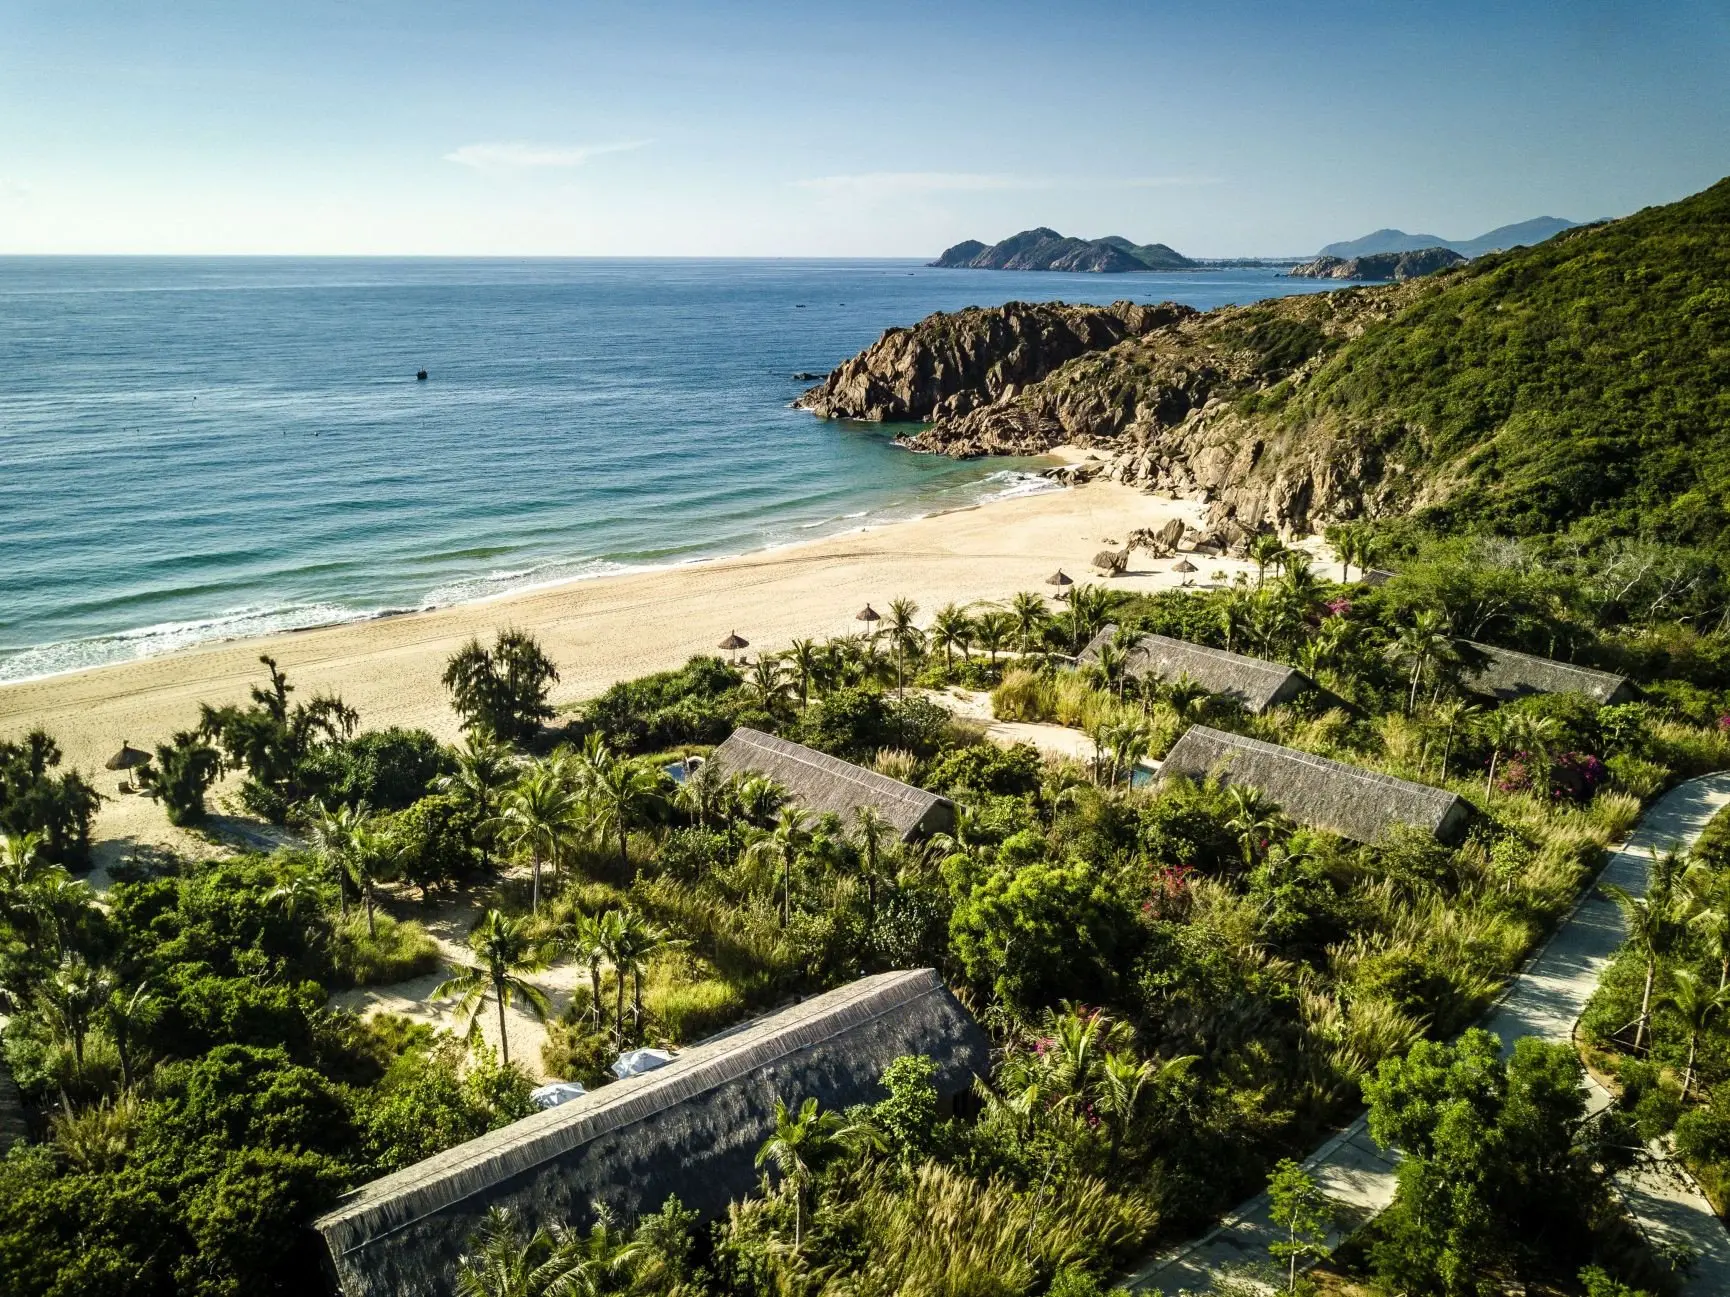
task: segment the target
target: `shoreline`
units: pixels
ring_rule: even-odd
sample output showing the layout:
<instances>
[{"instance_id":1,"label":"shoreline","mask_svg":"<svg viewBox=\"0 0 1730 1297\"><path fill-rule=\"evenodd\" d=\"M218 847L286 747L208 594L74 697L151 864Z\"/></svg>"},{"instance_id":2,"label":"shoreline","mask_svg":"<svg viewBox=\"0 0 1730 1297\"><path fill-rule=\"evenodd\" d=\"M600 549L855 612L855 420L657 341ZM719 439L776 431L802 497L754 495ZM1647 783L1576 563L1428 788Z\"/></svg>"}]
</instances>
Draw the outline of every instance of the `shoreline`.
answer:
<instances>
[{"instance_id":1,"label":"shoreline","mask_svg":"<svg viewBox=\"0 0 1730 1297\"><path fill-rule=\"evenodd\" d=\"M286 625L262 631L212 635L140 655L50 669L34 674L0 679L1 689L175 656L207 647L294 636L506 600L592 581L679 571L701 565L764 555L819 542L873 531L974 509L999 501L1046 494L1066 488L1054 483L1028 490L1030 482L1042 480L1038 473L1023 469L1005 469L998 472L1018 474L1018 480L966 503L950 505L904 515L884 516L834 530L821 530L835 524L846 524L869 511L805 525L818 534L738 550L690 556L670 561L630 564L603 557L569 561L603 565L602 570L577 574L564 574L469 597L381 607L300 625ZM239 608L189 620L134 628L22 649L11 660L79 645L113 642L254 614ZM1081 455L1070 448L1063 446L1035 459L1063 465ZM292 603L273 610L259 610L256 615L266 617L287 615L296 607ZM998 473L973 484L982 487ZM566 560L553 560L541 566L557 566ZM482 582L490 577L470 578Z\"/></svg>"},{"instance_id":2,"label":"shoreline","mask_svg":"<svg viewBox=\"0 0 1730 1297\"><path fill-rule=\"evenodd\" d=\"M611 574L429 610L257 637L199 644L156 656L0 685L0 739L43 728L63 747L66 769L80 769L105 796L92 835L112 852L147 843L191 843L168 827L159 806L145 798L119 795L103 763L124 742L148 749L196 723L200 704L240 703L263 677L260 654L275 656L301 700L335 692L359 712L363 730L417 726L448 742L462 737L440 678L447 658L471 638L513 625L534 634L560 670L550 701L561 708L593 696L616 681L678 667L734 631L751 641L750 653L782 649L796 637L829 638L857 632L856 612L903 596L917 601L922 625L943 604L1005 600L1023 589L1051 593L1044 580L1059 566L1079 584L1099 580L1090 559L1106 542L1177 516L1194 525L1205 505L1152 495L1118 483L1095 481L1082 486L1022 494L745 554L687 563L668 569ZM1178 587L1184 578L1140 551L1111 588L1141 592ZM1238 572L1246 564L1221 558L1191 580L1206 585L1210 571Z\"/></svg>"}]
</instances>

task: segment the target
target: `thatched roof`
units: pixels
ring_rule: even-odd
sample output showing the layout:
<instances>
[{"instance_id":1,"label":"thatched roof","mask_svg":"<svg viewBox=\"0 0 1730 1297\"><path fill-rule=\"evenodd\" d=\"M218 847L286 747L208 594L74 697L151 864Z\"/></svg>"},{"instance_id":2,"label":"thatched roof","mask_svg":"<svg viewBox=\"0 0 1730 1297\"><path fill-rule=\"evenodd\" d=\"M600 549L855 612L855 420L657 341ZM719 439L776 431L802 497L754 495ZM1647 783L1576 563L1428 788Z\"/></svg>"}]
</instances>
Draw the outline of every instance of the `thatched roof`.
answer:
<instances>
[{"instance_id":1,"label":"thatched roof","mask_svg":"<svg viewBox=\"0 0 1730 1297\"><path fill-rule=\"evenodd\" d=\"M1468 684L1476 691L1505 701L1531 694L1580 692L1603 706L1631 701L1637 696L1634 686L1621 675L1577 666L1504 648L1462 640L1464 647L1483 655L1485 663L1482 669L1469 677Z\"/></svg>"},{"instance_id":2,"label":"thatched roof","mask_svg":"<svg viewBox=\"0 0 1730 1297\"><path fill-rule=\"evenodd\" d=\"M1199 780L1215 775L1227 785L1240 784L1257 789L1298 823L1328 830L1359 842L1376 843L1394 824L1407 824L1448 842L1459 838L1473 813L1472 805L1449 790L1403 780L1307 753L1203 726L1192 726L1177 740L1161 767L1161 778L1177 775Z\"/></svg>"},{"instance_id":3,"label":"thatched roof","mask_svg":"<svg viewBox=\"0 0 1730 1297\"><path fill-rule=\"evenodd\" d=\"M931 969L875 975L739 1027L686 1050L667 1067L611 1085L511 1124L365 1186L316 1223L345 1297L451 1293L457 1259L489 1206L505 1206L530 1225L588 1224L593 1200L602 1202L625 1223L659 1208L670 1194L709 1218L758 1184L755 1153L774 1128L774 1103L816 1097L827 1110L882 1098L879 1074L900 1055L923 1054L937 1063L939 1093L954 1097L988 1069L989 1041Z\"/></svg>"},{"instance_id":4,"label":"thatched roof","mask_svg":"<svg viewBox=\"0 0 1730 1297\"><path fill-rule=\"evenodd\" d=\"M1315 686L1307 676L1285 665L1158 635L1148 634L1137 637L1129 647L1125 669L1139 679L1151 675L1163 681L1186 676L1211 693L1232 697L1253 714L1292 699ZM1078 662L1087 663L1097 660L1099 648L1118 634L1116 626L1108 623L1078 656Z\"/></svg>"},{"instance_id":5,"label":"thatched roof","mask_svg":"<svg viewBox=\"0 0 1730 1297\"><path fill-rule=\"evenodd\" d=\"M714 751L713 758L725 773L750 772L767 776L787 790L794 800L815 814L835 813L846 827L852 825L857 807L870 805L894 828L904 841L954 829L956 811L950 800L816 750L746 727L740 727Z\"/></svg>"}]
</instances>

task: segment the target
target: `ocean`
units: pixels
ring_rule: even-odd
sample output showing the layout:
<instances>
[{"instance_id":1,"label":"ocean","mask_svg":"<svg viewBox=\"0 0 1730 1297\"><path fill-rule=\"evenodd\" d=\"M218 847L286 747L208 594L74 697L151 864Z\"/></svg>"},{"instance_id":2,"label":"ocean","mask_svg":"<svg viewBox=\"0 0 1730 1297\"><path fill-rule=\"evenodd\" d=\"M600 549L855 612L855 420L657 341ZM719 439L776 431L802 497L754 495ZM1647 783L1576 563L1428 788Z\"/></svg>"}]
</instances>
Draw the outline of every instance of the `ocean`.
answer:
<instances>
[{"instance_id":1,"label":"ocean","mask_svg":"<svg viewBox=\"0 0 1730 1297\"><path fill-rule=\"evenodd\" d=\"M896 450L886 427L825 422L787 407L805 386L793 373L827 371L892 327L936 311L1015 300L1178 300L1201 308L1339 286L1250 269L1178 274L1099 275L936 270L898 261L0 258L0 682L157 654L201 641L262 634L483 598L536 585L771 547L1046 486L1024 461L954 462Z\"/></svg>"}]
</instances>

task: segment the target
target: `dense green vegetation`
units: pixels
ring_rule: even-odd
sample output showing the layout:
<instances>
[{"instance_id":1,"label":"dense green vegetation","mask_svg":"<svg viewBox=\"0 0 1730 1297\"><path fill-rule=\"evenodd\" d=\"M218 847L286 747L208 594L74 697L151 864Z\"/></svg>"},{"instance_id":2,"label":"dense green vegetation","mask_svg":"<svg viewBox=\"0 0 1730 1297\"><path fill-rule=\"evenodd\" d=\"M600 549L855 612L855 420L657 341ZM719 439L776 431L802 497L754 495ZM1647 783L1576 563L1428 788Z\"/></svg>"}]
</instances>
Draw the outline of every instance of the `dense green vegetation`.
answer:
<instances>
[{"instance_id":1,"label":"dense green vegetation","mask_svg":"<svg viewBox=\"0 0 1730 1297\"><path fill-rule=\"evenodd\" d=\"M1604 540L1658 542L1724 556L1727 493L1730 482L1730 179L1692 197L1602 226L1570 230L1540 245L1480 258L1383 324L1373 325L1328 359L1288 400L1278 419L1290 427L1339 433L1392 459L1423 466L1419 478L1444 500L1411 519L1420 531L1454 533L1469 529L1524 536L1555 535L1563 546L1600 547L1590 560L1602 567L1620 557Z\"/></svg>"},{"instance_id":2,"label":"dense green vegetation","mask_svg":"<svg viewBox=\"0 0 1730 1297\"><path fill-rule=\"evenodd\" d=\"M1082 1297L1158 1241L1195 1230L1369 1098L1381 1131L1416 1149L1427 1140L1401 1087L1450 1086L1476 1045L1424 1053L1469 1024L1574 896L1643 801L1678 777L1730 764L1720 643L1674 624L1632 624L1536 550L1438 545L1383 587L1344 586L1269 543L1257 583L1136 598L1083 586L1058 610L1032 594L999 608L919 610L898 600L877 636L796 645L737 669L712 658L615 687L513 748L479 722L460 751L408 730L365 731L338 698L297 705L274 663L249 707L207 713L201 730L242 777L241 801L296 828L308 847L223 859L135 858L100 899L50 859L45 835L7 837L1 910L7 1059L39 1115L38 1139L0 1165L0 1252L21 1293L295 1292L314 1282L307 1222L345 1188L526 1112L529 1063L594 1086L621 1047L689 1042L760 1008L882 968L934 965L963 992L1000 1051L977 1120L937 1122L928 1065L905 1059L885 1076L886 1100L849 1114L790 1105L765 1153L765 1187L712 1228L675 1205L641 1223L578 1222L544 1235L495 1219L464 1262L467 1291L504 1292L510 1266L578 1267L600 1291L966 1290ZM1491 1157L1456 1228L1411 1205L1465 1165L1437 1135L1434 1175L1406 1174L1402 1203L1362 1248L1362 1270L1406 1291L1460 1293L1462 1271L1579 1286L1582 1266L1650 1283L1663 1272L1629 1240L1567 1091L1568 1064L1522 1046L1499 1094L1531 1093L1526 1068L1557 1096L1536 1114L1486 1097L1484 1147L1526 1149L1518 1176ZM1408 832L1365 847L1295 824L1252 790L1135 781L1135 766L1197 720L1456 789L1484 812L1457 848ZM663 767L744 724L766 728L946 793L961 809L954 835L903 846L876 820L811 819L764 778L724 779L709 765L674 784ZM1060 658L1109 620L1290 661L1321 686L1298 703L1255 717L1185 681L1137 682L1114 644L1085 672ZM1574 695L1495 706L1464 692L1470 665L1451 631L1636 669L1648 700L1604 709ZM1097 756L1082 764L987 744L915 686L992 688L999 716L1052 719L1087 730ZM329 1007L333 989L419 976L439 965L469 1041ZM431 896L475 906L467 953L441 959L410 915ZM541 1059L497 1059L475 1039L514 1009L549 1020ZM1281 1184L1297 1248L1323 1209L1288 1169ZM556 1015L535 976L558 960L586 974ZM519 698L491 695L500 716L541 709L547 676L529 670ZM1720 1080L1715 1044L1696 1051L1691 1091L1702 1097ZM1574 1207L1532 1226L1563 1188Z\"/></svg>"}]
</instances>

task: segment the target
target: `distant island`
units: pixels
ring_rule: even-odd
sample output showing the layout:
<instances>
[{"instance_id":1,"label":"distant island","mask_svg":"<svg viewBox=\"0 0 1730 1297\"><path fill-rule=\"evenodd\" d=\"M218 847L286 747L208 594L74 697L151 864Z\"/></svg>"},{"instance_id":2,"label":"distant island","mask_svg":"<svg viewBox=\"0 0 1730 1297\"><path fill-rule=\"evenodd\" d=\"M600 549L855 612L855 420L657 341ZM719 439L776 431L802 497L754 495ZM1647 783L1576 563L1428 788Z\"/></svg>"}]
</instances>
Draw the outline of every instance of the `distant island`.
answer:
<instances>
[{"instance_id":1,"label":"distant island","mask_svg":"<svg viewBox=\"0 0 1730 1297\"><path fill-rule=\"evenodd\" d=\"M1194 269L1199 264L1161 243L1139 245L1119 235L1088 240L1063 235L1045 226L1021 232L990 246L976 240L966 240L947 249L929 266L942 268L1109 273Z\"/></svg>"},{"instance_id":2,"label":"distant island","mask_svg":"<svg viewBox=\"0 0 1730 1297\"><path fill-rule=\"evenodd\" d=\"M1447 247L1431 246L1417 250L1348 257L1326 255L1293 267L1287 272L1290 276L1365 281L1407 280L1465 263L1467 258Z\"/></svg>"},{"instance_id":3,"label":"distant island","mask_svg":"<svg viewBox=\"0 0 1730 1297\"><path fill-rule=\"evenodd\" d=\"M1346 259L1425 251L1437 248L1448 249L1467 259L1515 247L1536 245L1567 229L1575 228L1577 223L1566 219L1543 216L1529 220L1496 228L1474 238L1451 240L1429 234L1409 234L1398 229L1384 228L1357 239L1329 244L1320 249L1318 257Z\"/></svg>"}]
</instances>

